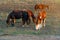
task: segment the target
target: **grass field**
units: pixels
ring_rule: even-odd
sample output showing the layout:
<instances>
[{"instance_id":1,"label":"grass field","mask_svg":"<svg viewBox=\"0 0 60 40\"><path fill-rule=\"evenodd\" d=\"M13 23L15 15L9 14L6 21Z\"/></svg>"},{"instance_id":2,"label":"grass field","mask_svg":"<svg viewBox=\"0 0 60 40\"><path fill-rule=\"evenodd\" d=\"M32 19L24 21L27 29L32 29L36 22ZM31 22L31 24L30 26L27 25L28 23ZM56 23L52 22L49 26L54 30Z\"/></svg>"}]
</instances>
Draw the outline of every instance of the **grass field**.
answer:
<instances>
[{"instance_id":1,"label":"grass field","mask_svg":"<svg viewBox=\"0 0 60 40\"><path fill-rule=\"evenodd\" d=\"M11 34L11 35L16 35L16 34L31 34L31 35L60 35L60 11L59 10L60 10L60 5L59 5L60 3L57 2L57 3L54 4L54 3L51 2L51 3L50 3L46 1L46 4L49 3L48 5L49 5L50 8L49 8L49 10L47 10L47 19L46 19L46 27L41 29L42 29L37 31L35 30L35 28L34 28L34 23L33 22L30 24L29 27L27 27L25 26L25 27L23 27L21 26L21 22L20 19L19 20L17 20L17 23L15 23L15 26L13 27L10 26L8 27L6 25L5 21L6 21L7 16L11 12L12 9L14 9L14 6L16 6L16 8L23 9L25 8L29 9L33 11L33 13L36 15L37 13L34 13L34 8L33 8L35 4L33 2L30 2L30 3L27 1L28 5L23 5L21 6L21 5L17 7L18 4L14 5L13 4L11 5L11 4L9 5L8 4L5 4L2 6L2 4L0 4L1 5L1 7L0 7L0 35L4 35L4 34ZM8 5L7 7L6 5ZM22 2L24 3L23 1ZM51 3L53 3L51 4ZM27 6L29 6L27 7ZM25 2L26 3L26 2ZM31 5L32 4L32 5ZM12 6L13 5L13 6ZM20 7L20 8L19 7Z\"/></svg>"}]
</instances>

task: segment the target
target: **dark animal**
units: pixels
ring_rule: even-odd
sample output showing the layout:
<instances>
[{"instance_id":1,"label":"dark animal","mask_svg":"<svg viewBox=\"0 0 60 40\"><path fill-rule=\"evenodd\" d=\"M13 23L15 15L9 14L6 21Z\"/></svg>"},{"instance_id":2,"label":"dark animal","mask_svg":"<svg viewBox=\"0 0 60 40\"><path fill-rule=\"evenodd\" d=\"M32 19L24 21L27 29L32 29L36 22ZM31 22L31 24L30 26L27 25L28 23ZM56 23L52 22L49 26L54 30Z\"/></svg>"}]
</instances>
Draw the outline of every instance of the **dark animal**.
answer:
<instances>
[{"instance_id":1,"label":"dark animal","mask_svg":"<svg viewBox=\"0 0 60 40\"><path fill-rule=\"evenodd\" d=\"M6 22L9 26L10 22L13 26L14 24L16 20L16 19L20 19L21 17L23 25L26 24L24 23L30 24L31 19L29 18L31 17L34 23L35 17L32 12L31 10L24 9L22 10L13 10L8 16Z\"/></svg>"}]
</instances>

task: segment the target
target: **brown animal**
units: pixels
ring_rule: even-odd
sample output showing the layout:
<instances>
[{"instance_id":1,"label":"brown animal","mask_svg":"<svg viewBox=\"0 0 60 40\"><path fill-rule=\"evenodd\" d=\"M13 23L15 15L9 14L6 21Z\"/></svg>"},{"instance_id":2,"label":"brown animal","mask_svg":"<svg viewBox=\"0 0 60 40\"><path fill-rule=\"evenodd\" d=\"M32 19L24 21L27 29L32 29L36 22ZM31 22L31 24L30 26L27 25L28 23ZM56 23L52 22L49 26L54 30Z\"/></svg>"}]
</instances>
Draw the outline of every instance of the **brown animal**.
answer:
<instances>
[{"instance_id":1,"label":"brown animal","mask_svg":"<svg viewBox=\"0 0 60 40\"><path fill-rule=\"evenodd\" d=\"M43 25L45 27L46 15L46 11L42 10L43 11L39 12L37 18L36 17L37 21L36 19L35 22L36 30L41 29Z\"/></svg>"},{"instance_id":2,"label":"brown animal","mask_svg":"<svg viewBox=\"0 0 60 40\"><path fill-rule=\"evenodd\" d=\"M32 19L34 23L34 21L35 17L31 10L25 9L21 10L14 10L9 14L7 18L6 23L9 24L11 23L13 26L14 24L16 20L16 19L20 19L21 17L23 25L24 25L26 21L28 25L29 23L30 25L30 19L31 21L30 16Z\"/></svg>"},{"instance_id":3,"label":"brown animal","mask_svg":"<svg viewBox=\"0 0 60 40\"><path fill-rule=\"evenodd\" d=\"M44 4L36 4L34 8L35 10L39 9L42 10L47 8L48 10L49 8L49 6Z\"/></svg>"}]
</instances>

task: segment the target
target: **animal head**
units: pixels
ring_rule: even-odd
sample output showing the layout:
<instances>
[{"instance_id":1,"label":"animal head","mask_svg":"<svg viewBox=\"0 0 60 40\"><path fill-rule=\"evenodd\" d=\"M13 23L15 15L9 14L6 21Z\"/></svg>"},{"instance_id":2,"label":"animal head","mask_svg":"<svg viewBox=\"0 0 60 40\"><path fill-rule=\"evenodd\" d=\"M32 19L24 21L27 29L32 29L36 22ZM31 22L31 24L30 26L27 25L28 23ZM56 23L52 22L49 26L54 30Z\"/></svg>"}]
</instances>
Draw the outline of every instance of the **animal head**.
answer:
<instances>
[{"instance_id":1,"label":"animal head","mask_svg":"<svg viewBox=\"0 0 60 40\"><path fill-rule=\"evenodd\" d=\"M49 5L41 4L36 4L34 8L35 10L40 9L40 10L45 9L47 9L45 8L49 9Z\"/></svg>"},{"instance_id":2,"label":"animal head","mask_svg":"<svg viewBox=\"0 0 60 40\"><path fill-rule=\"evenodd\" d=\"M10 20L8 18L6 21L7 25L11 24L10 23Z\"/></svg>"},{"instance_id":3,"label":"animal head","mask_svg":"<svg viewBox=\"0 0 60 40\"><path fill-rule=\"evenodd\" d=\"M10 16L9 14L6 21L7 26L8 25L9 25L11 21Z\"/></svg>"},{"instance_id":4,"label":"animal head","mask_svg":"<svg viewBox=\"0 0 60 40\"><path fill-rule=\"evenodd\" d=\"M36 18L35 27L36 30L41 29L42 26L41 21L42 21L40 16L39 16Z\"/></svg>"}]
</instances>

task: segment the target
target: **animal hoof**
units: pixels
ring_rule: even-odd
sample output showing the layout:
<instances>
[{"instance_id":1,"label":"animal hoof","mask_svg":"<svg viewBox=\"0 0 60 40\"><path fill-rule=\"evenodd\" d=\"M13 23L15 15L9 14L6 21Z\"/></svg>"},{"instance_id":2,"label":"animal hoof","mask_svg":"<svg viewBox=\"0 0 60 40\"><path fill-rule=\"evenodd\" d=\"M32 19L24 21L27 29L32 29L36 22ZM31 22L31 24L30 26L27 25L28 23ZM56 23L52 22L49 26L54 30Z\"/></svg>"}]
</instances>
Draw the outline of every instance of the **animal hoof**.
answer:
<instances>
[{"instance_id":1,"label":"animal hoof","mask_svg":"<svg viewBox=\"0 0 60 40\"><path fill-rule=\"evenodd\" d=\"M14 24L10 24L13 26L14 26Z\"/></svg>"},{"instance_id":2,"label":"animal hoof","mask_svg":"<svg viewBox=\"0 0 60 40\"><path fill-rule=\"evenodd\" d=\"M45 26L46 25L42 26L45 27Z\"/></svg>"}]
</instances>

